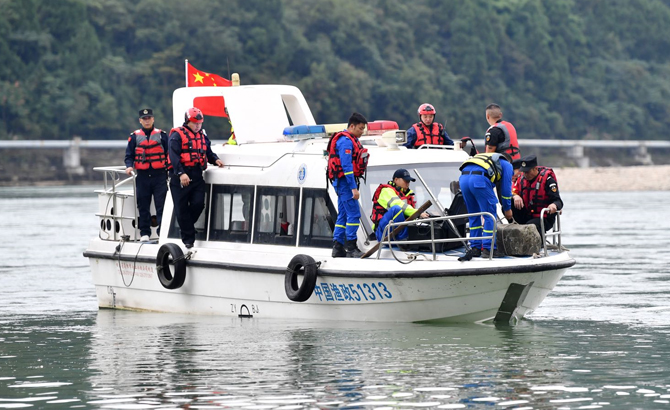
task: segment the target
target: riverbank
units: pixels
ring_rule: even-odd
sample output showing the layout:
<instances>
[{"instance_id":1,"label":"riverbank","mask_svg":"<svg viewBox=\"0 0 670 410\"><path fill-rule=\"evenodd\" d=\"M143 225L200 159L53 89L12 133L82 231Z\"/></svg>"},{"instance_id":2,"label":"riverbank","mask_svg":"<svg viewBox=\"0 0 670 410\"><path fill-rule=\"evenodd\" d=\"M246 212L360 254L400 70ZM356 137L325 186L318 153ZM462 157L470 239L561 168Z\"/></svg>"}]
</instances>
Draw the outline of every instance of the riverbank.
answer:
<instances>
[{"instance_id":1,"label":"riverbank","mask_svg":"<svg viewBox=\"0 0 670 410\"><path fill-rule=\"evenodd\" d=\"M637 166L615 167L571 168L555 168L560 192L595 192L618 191L670 191L670 164L660 166Z\"/></svg>"}]
</instances>

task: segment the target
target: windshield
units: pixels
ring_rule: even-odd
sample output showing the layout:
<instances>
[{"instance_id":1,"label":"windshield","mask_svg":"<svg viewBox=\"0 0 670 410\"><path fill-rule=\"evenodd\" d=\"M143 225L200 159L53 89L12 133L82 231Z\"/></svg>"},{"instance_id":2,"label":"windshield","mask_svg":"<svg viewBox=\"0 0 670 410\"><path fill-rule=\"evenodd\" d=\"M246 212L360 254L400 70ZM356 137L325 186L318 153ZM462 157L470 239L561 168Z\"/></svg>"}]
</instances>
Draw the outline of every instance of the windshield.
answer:
<instances>
[{"instance_id":1,"label":"windshield","mask_svg":"<svg viewBox=\"0 0 670 410\"><path fill-rule=\"evenodd\" d=\"M372 198L376 189L380 183L386 183L391 180L395 170L402 167L407 169L416 181L410 183L410 188L415 194L418 209L424 202L431 199L429 195L415 172L415 168L424 180L432 192L444 208L449 208L454 196L451 189L451 185L452 181L458 181L460 174L459 168L460 164L447 164L443 163L435 164L423 164L392 165L368 168L366 185L361 185L361 203L366 213L361 217L369 219L372 206ZM439 214L438 207L434 204L429 208L428 212L432 214Z\"/></svg>"}]
</instances>

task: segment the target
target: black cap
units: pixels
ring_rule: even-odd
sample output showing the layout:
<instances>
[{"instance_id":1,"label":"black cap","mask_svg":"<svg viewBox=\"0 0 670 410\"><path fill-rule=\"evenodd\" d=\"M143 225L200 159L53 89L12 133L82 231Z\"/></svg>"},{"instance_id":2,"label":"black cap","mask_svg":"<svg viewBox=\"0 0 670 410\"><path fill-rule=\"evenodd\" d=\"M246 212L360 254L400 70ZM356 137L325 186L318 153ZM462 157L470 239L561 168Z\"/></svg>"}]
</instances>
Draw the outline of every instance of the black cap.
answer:
<instances>
[{"instance_id":1,"label":"black cap","mask_svg":"<svg viewBox=\"0 0 670 410\"><path fill-rule=\"evenodd\" d=\"M517 159L512 162L513 168L515 170L519 169L521 166L522 161L521 159Z\"/></svg>"},{"instance_id":2,"label":"black cap","mask_svg":"<svg viewBox=\"0 0 670 410\"><path fill-rule=\"evenodd\" d=\"M411 178L410 172L405 169L399 169L397 170L396 170L393 176L394 181L397 178L401 178L408 182L413 182L417 180L413 178Z\"/></svg>"},{"instance_id":3,"label":"black cap","mask_svg":"<svg viewBox=\"0 0 670 410\"><path fill-rule=\"evenodd\" d=\"M521 162L520 171L523 172L527 172L529 171L533 168L537 166L537 159L536 155L532 154L521 158Z\"/></svg>"},{"instance_id":4,"label":"black cap","mask_svg":"<svg viewBox=\"0 0 670 410\"><path fill-rule=\"evenodd\" d=\"M139 118L148 117L154 117L152 109L146 108L139 111Z\"/></svg>"}]
</instances>

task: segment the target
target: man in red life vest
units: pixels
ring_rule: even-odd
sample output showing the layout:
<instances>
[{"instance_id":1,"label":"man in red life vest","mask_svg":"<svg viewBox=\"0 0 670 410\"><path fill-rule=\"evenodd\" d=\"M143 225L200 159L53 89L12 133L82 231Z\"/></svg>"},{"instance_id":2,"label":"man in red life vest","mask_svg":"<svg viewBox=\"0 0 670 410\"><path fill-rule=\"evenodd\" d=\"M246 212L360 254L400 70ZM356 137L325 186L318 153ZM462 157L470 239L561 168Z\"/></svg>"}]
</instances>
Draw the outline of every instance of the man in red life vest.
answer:
<instances>
[{"instance_id":1,"label":"man in red life vest","mask_svg":"<svg viewBox=\"0 0 670 410\"><path fill-rule=\"evenodd\" d=\"M129 135L124 162L126 166L126 174L130 175L135 171L136 198L139 216L138 226L141 236L140 241L145 242L150 241L152 220L151 209L152 195L156 211L156 222L159 232L167 189L166 157L168 141L168 135L163 131L154 127L154 118L153 111L147 108L139 111L139 122L142 126Z\"/></svg>"},{"instance_id":2,"label":"man in red life vest","mask_svg":"<svg viewBox=\"0 0 670 410\"><path fill-rule=\"evenodd\" d=\"M327 175L333 186L338 196L338 213L333 234L333 257L346 257L359 258L364 254L357 248L357 233L360 221L360 210L358 200L360 196L358 188L358 180L365 172L368 159L367 150L363 148L359 140L365 129L367 121L363 115L355 112L350 116L346 130L333 135L329 141L327 148L329 155Z\"/></svg>"},{"instance_id":3,"label":"man in red life vest","mask_svg":"<svg viewBox=\"0 0 670 410\"><path fill-rule=\"evenodd\" d=\"M449 137L443 125L435 122L436 109L431 104L425 103L420 105L417 111L420 121L414 124L411 128L407 130L407 142L403 145L408 148L417 148L424 144L437 145L454 145L454 143Z\"/></svg>"},{"instance_id":4,"label":"man in red life vest","mask_svg":"<svg viewBox=\"0 0 670 410\"><path fill-rule=\"evenodd\" d=\"M372 198L373 204L371 218L376 237L378 241L382 241L384 230L391 221L396 222L404 222L406 218L412 215L416 212L416 201L414 193L410 188L410 182L416 181L406 169L397 169L393 175L392 180L385 184L380 184L376 190ZM408 236L408 231L406 227L393 239L400 240L405 240ZM420 215L422 219L429 217L428 213L425 212Z\"/></svg>"},{"instance_id":5,"label":"man in red life vest","mask_svg":"<svg viewBox=\"0 0 670 410\"><path fill-rule=\"evenodd\" d=\"M495 104L489 104L486 108L486 119L490 126L485 135L486 152L506 153L514 160L520 159L520 154L516 130L511 123L502 120L503 114L499 105Z\"/></svg>"},{"instance_id":6,"label":"man in red life vest","mask_svg":"<svg viewBox=\"0 0 670 410\"><path fill-rule=\"evenodd\" d=\"M195 224L204 209L206 185L203 176L203 172L207 167L208 162L223 168L223 163L211 149L211 144L204 129L202 129L204 117L200 109L194 107L188 109L185 114L185 120L183 126L171 129L168 145L169 146L170 188L182 240L186 248L193 247L196 237Z\"/></svg>"},{"instance_id":7,"label":"man in red life vest","mask_svg":"<svg viewBox=\"0 0 670 410\"><path fill-rule=\"evenodd\" d=\"M523 173L523 177L517 179L513 188L513 212L515 221L521 224L534 224L538 230L541 234L540 218L542 209L546 208L544 224L545 232L550 230L554 225L557 212L563 208L563 202L560 196L555 173L551 168L539 166L536 155L529 155L521 159L520 171Z\"/></svg>"}]
</instances>

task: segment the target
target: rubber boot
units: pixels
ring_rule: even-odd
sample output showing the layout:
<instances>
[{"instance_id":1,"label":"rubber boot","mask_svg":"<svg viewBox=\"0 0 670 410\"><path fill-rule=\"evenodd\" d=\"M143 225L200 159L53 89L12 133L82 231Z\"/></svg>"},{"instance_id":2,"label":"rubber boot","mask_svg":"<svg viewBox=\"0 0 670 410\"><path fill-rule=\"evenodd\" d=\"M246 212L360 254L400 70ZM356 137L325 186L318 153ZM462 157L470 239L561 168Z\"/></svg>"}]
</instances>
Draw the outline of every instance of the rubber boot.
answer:
<instances>
[{"instance_id":1,"label":"rubber boot","mask_svg":"<svg viewBox=\"0 0 670 410\"><path fill-rule=\"evenodd\" d=\"M343 244L336 240L334 240L333 243L332 257L335 258L342 257L346 257L347 255L346 251Z\"/></svg>"},{"instance_id":2,"label":"rubber boot","mask_svg":"<svg viewBox=\"0 0 670 410\"><path fill-rule=\"evenodd\" d=\"M357 244L356 240L347 240L345 244L346 252L346 257L351 258L359 258L364 254L357 248Z\"/></svg>"}]
</instances>

